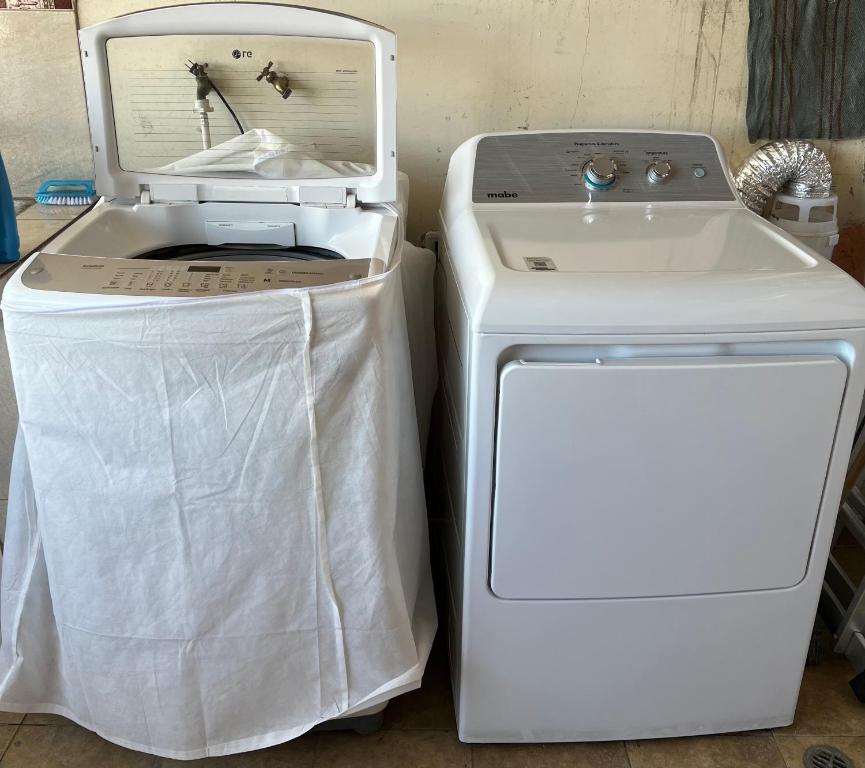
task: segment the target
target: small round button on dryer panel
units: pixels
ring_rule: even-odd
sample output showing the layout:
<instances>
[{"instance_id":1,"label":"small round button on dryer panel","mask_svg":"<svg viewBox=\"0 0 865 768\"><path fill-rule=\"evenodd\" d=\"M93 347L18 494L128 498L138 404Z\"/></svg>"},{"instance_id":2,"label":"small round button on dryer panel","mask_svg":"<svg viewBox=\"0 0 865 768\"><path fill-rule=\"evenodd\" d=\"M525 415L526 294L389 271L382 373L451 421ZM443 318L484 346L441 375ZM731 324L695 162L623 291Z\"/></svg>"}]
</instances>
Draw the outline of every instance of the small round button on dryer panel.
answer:
<instances>
[{"instance_id":1,"label":"small round button on dryer panel","mask_svg":"<svg viewBox=\"0 0 865 768\"><path fill-rule=\"evenodd\" d=\"M605 155L594 155L585 165L583 171L583 178L587 187L591 189L605 189L613 186L617 178L618 169L615 160Z\"/></svg>"},{"instance_id":2,"label":"small round button on dryer panel","mask_svg":"<svg viewBox=\"0 0 865 768\"><path fill-rule=\"evenodd\" d=\"M672 174L672 166L667 160L658 160L651 163L647 169L647 177L650 183L662 183L668 180Z\"/></svg>"},{"instance_id":3,"label":"small round button on dryer panel","mask_svg":"<svg viewBox=\"0 0 865 768\"><path fill-rule=\"evenodd\" d=\"M693 171L693 175L697 178L703 178L706 174L706 169L701 166L696 166Z\"/></svg>"}]
</instances>

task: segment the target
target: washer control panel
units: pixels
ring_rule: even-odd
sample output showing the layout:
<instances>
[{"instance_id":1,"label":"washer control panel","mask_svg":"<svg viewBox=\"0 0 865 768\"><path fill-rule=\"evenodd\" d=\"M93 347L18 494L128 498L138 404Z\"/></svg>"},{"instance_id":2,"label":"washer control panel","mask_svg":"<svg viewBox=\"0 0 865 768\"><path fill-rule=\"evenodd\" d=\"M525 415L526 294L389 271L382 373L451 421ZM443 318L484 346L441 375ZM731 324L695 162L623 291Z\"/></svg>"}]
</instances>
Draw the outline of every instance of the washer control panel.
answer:
<instances>
[{"instance_id":1,"label":"washer control panel","mask_svg":"<svg viewBox=\"0 0 865 768\"><path fill-rule=\"evenodd\" d=\"M568 131L561 132L494 135L481 138L476 149L473 186L473 203L513 203L598 202L660 202L735 201L736 197L729 183L714 142L706 135L645 132L597 132Z\"/></svg>"},{"instance_id":2,"label":"washer control panel","mask_svg":"<svg viewBox=\"0 0 865 768\"><path fill-rule=\"evenodd\" d=\"M22 273L22 283L31 289L92 294L142 296L213 296L285 288L315 287L364 278L384 271L384 263L378 259L300 261L250 261L246 262L149 260L141 259L87 257L43 252L38 255Z\"/></svg>"}]
</instances>

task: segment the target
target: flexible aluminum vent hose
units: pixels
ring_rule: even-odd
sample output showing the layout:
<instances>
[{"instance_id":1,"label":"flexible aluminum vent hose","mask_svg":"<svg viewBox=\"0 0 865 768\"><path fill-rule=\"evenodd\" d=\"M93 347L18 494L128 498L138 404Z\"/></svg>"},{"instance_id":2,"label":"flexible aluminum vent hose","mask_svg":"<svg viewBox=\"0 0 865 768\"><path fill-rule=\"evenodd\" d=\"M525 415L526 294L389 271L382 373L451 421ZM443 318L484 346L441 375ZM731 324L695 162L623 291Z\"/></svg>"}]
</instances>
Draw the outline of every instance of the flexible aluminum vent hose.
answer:
<instances>
[{"instance_id":1,"label":"flexible aluminum vent hose","mask_svg":"<svg viewBox=\"0 0 865 768\"><path fill-rule=\"evenodd\" d=\"M829 196L832 182L831 166L824 152L808 141L785 140L768 143L756 150L743 164L735 174L734 181L747 207L761 215L768 200L780 190L801 198L816 198Z\"/></svg>"}]
</instances>

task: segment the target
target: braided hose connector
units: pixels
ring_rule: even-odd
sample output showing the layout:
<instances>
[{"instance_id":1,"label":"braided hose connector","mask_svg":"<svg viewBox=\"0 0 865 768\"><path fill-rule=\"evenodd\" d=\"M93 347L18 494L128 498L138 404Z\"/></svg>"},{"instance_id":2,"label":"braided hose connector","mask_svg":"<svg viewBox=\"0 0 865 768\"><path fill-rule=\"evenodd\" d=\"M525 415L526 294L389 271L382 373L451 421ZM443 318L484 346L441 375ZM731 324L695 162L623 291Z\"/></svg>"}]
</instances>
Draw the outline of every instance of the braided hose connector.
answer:
<instances>
[{"instance_id":1,"label":"braided hose connector","mask_svg":"<svg viewBox=\"0 0 865 768\"><path fill-rule=\"evenodd\" d=\"M809 141L786 140L767 143L755 151L742 165L734 176L734 182L746 206L762 216L767 202L779 189L800 198L813 198L828 197L831 191L832 177L831 165L824 152Z\"/></svg>"}]
</instances>

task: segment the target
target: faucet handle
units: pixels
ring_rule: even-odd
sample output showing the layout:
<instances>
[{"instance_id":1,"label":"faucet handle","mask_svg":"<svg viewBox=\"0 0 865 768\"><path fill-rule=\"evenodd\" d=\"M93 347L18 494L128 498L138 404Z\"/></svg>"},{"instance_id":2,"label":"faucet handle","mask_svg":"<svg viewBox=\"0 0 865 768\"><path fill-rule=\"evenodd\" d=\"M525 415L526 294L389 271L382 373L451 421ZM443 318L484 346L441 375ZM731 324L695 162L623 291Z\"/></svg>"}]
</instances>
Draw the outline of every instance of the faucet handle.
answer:
<instances>
[{"instance_id":1,"label":"faucet handle","mask_svg":"<svg viewBox=\"0 0 865 768\"><path fill-rule=\"evenodd\" d=\"M271 68L274 62L269 61L267 65L263 68L260 74L256 77L256 81L260 81L271 73Z\"/></svg>"}]
</instances>

